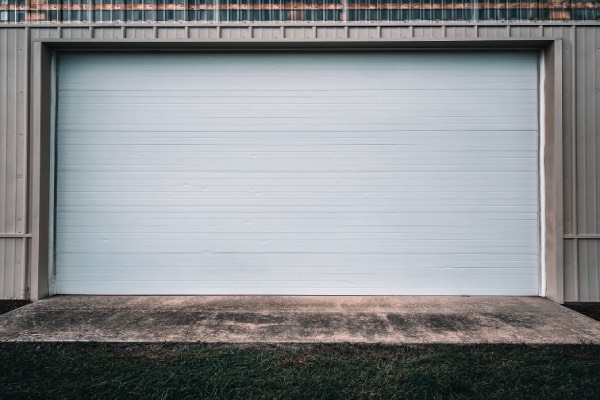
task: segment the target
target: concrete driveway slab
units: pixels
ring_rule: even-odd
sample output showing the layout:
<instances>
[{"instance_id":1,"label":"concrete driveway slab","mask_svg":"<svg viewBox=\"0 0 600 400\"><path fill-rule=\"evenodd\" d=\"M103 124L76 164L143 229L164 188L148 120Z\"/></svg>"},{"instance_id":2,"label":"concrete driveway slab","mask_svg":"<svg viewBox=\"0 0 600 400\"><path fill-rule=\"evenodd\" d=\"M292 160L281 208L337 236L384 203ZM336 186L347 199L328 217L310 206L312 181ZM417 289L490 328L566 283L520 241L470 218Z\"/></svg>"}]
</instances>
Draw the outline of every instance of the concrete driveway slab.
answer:
<instances>
[{"instance_id":1,"label":"concrete driveway slab","mask_svg":"<svg viewBox=\"0 0 600 400\"><path fill-rule=\"evenodd\" d=\"M543 298L521 297L375 296L371 297L323 296L55 296L34 303L0 316L0 341L85 342L166 342L263 343L331 343L340 342L406 344L431 343L450 343L459 344L482 343L572 344L587 343L600 344L600 323Z\"/></svg>"}]
</instances>

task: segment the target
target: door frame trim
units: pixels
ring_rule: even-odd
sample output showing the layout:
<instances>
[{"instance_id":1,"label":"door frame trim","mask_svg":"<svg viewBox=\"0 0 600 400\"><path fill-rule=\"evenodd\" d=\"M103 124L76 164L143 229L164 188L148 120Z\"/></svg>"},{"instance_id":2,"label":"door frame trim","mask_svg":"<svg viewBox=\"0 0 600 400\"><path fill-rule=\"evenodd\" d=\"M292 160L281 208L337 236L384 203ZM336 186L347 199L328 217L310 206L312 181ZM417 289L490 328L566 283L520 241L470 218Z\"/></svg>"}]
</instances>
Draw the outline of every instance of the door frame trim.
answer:
<instances>
[{"instance_id":1,"label":"door frame trim","mask_svg":"<svg viewBox=\"0 0 600 400\"><path fill-rule=\"evenodd\" d=\"M563 46L561 39L457 39L412 40L319 40L241 41L173 39L110 40L96 39L32 39L32 60L30 78L30 94L31 186L30 215L32 240L30 249L29 282L31 300L38 300L51 294L50 287L53 248L52 217L54 210L50 203L54 195L52 169L53 84L52 67L56 50L81 51L200 51L204 50L217 51L334 51L338 50L367 51L494 51L525 50L540 51L543 55L540 71L544 71L543 84L539 91L544 97L539 103L541 117L540 126L544 147L540 154L541 162L540 181L545 183L540 196L546 206L540 212L540 221L543 217L541 237L540 259L545 261L541 267L540 276L545 278L545 297L560 303L564 303L563 244L562 116L563 112L562 96L563 84L562 80Z\"/></svg>"}]
</instances>

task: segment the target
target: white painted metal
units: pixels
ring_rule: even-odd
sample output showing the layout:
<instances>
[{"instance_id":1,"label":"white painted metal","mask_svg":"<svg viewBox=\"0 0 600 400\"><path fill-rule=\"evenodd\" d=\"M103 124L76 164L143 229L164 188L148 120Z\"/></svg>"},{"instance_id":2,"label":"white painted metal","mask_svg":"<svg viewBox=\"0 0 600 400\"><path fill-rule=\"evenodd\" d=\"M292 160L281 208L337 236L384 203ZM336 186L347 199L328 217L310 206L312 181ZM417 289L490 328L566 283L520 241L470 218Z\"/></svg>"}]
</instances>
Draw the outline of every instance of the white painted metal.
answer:
<instances>
[{"instance_id":1,"label":"white painted metal","mask_svg":"<svg viewBox=\"0 0 600 400\"><path fill-rule=\"evenodd\" d=\"M539 61L539 72L538 76L539 86L539 91L538 95L539 101L539 128L540 132L539 137L539 148L538 152L539 178L539 206L540 210L539 215L539 229L540 267L540 271L539 296L546 297L547 288L546 263L546 217L546 197L545 166L544 159L541 155L545 153L545 138L546 132L545 121L546 117L545 112L546 108L545 101L545 81L546 77L545 66L545 59L544 52L540 50Z\"/></svg>"},{"instance_id":2,"label":"white painted metal","mask_svg":"<svg viewBox=\"0 0 600 400\"><path fill-rule=\"evenodd\" d=\"M69 54L60 59L57 149L56 288L58 293L103 294L455 294L535 295L539 294L537 56L529 53L251 53L242 54Z\"/></svg>"}]
</instances>

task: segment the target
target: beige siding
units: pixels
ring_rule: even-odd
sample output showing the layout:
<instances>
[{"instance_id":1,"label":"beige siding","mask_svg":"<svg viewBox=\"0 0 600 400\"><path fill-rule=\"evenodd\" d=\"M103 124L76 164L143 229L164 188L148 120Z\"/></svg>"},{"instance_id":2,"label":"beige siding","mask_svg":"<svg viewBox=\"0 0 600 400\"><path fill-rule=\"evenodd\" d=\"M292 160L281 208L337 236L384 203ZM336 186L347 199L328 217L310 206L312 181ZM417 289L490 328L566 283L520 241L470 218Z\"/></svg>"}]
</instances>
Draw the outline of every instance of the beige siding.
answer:
<instances>
[{"instance_id":1,"label":"beige siding","mask_svg":"<svg viewBox=\"0 0 600 400\"><path fill-rule=\"evenodd\" d=\"M599 276L600 248L600 240L585 240L579 239L578 241L578 284L579 296L574 300L581 301L600 301L600 281Z\"/></svg>"},{"instance_id":2,"label":"beige siding","mask_svg":"<svg viewBox=\"0 0 600 400\"><path fill-rule=\"evenodd\" d=\"M0 200L0 298L21 298L25 296L24 279L25 238L26 226L27 150L27 104L26 100L28 74L27 73L27 38L25 29L0 29L0 192L2 196Z\"/></svg>"},{"instance_id":3,"label":"beige siding","mask_svg":"<svg viewBox=\"0 0 600 400\"><path fill-rule=\"evenodd\" d=\"M575 54L574 65L576 70L575 81L576 79L574 98L575 106L571 115L574 120L574 138L572 148L572 158L574 162L565 170L570 170L574 211L572 216L575 235L572 246L576 251L571 262L574 270L572 274L577 278L577 286L565 288L567 300L586 301L600 301L600 281L599 277L600 263L600 238L593 238L600 233L600 216L599 212L600 190L600 162L597 158L600 154L600 104L598 94L600 87L600 29L591 27L579 27L575 34Z\"/></svg>"},{"instance_id":4,"label":"beige siding","mask_svg":"<svg viewBox=\"0 0 600 400\"><path fill-rule=\"evenodd\" d=\"M310 26L265 24L261 25L192 25L188 27L182 24L119 26L58 26L0 27L0 195L0 298L22 298L28 296L24 286L26 260L35 258L35 254L29 254L27 199L28 173L28 109L27 105L28 83L28 39L53 38L95 40L221 40L335 40L376 40L496 39L554 38L563 40L563 111L564 259L565 301L600 301L600 183L600 96L600 24L515 24L509 25L487 24L454 24L450 25L354 25L326 24Z\"/></svg>"},{"instance_id":5,"label":"beige siding","mask_svg":"<svg viewBox=\"0 0 600 400\"><path fill-rule=\"evenodd\" d=\"M597 233L599 225L598 210L599 193L598 183L600 162L598 160L599 143L598 138L600 126L597 125L599 106L598 101L600 57L598 49L600 45L600 29L581 28L577 30L576 61L577 76L576 97L576 156L577 224L579 233Z\"/></svg>"}]
</instances>

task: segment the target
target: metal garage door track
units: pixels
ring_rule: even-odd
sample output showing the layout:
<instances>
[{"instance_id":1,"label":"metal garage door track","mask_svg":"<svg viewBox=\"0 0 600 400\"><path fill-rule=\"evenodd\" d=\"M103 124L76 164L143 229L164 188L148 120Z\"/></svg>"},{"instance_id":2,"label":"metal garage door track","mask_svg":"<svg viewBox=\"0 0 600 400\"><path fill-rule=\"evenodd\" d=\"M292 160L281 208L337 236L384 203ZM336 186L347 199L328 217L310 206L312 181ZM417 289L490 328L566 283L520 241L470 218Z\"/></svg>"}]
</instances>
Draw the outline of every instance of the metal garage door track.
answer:
<instances>
[{"instance_id":1,"label":"metal garage door track","mask_svg":"<svg viewBox=\"0 0 600 400\"><path fill-rule=\"evenodd\" d=\"M431 296L365 297L229 296L56 296L29 305L0 316L0 341L62 341L135 342L259 342L270 343L293 342L317 343L332 342L394 343L400 344L421 343L526 343L533 344L600 343L600 323L543 298L521 297L451 297Z\"/></svg>"}]
</instances>

